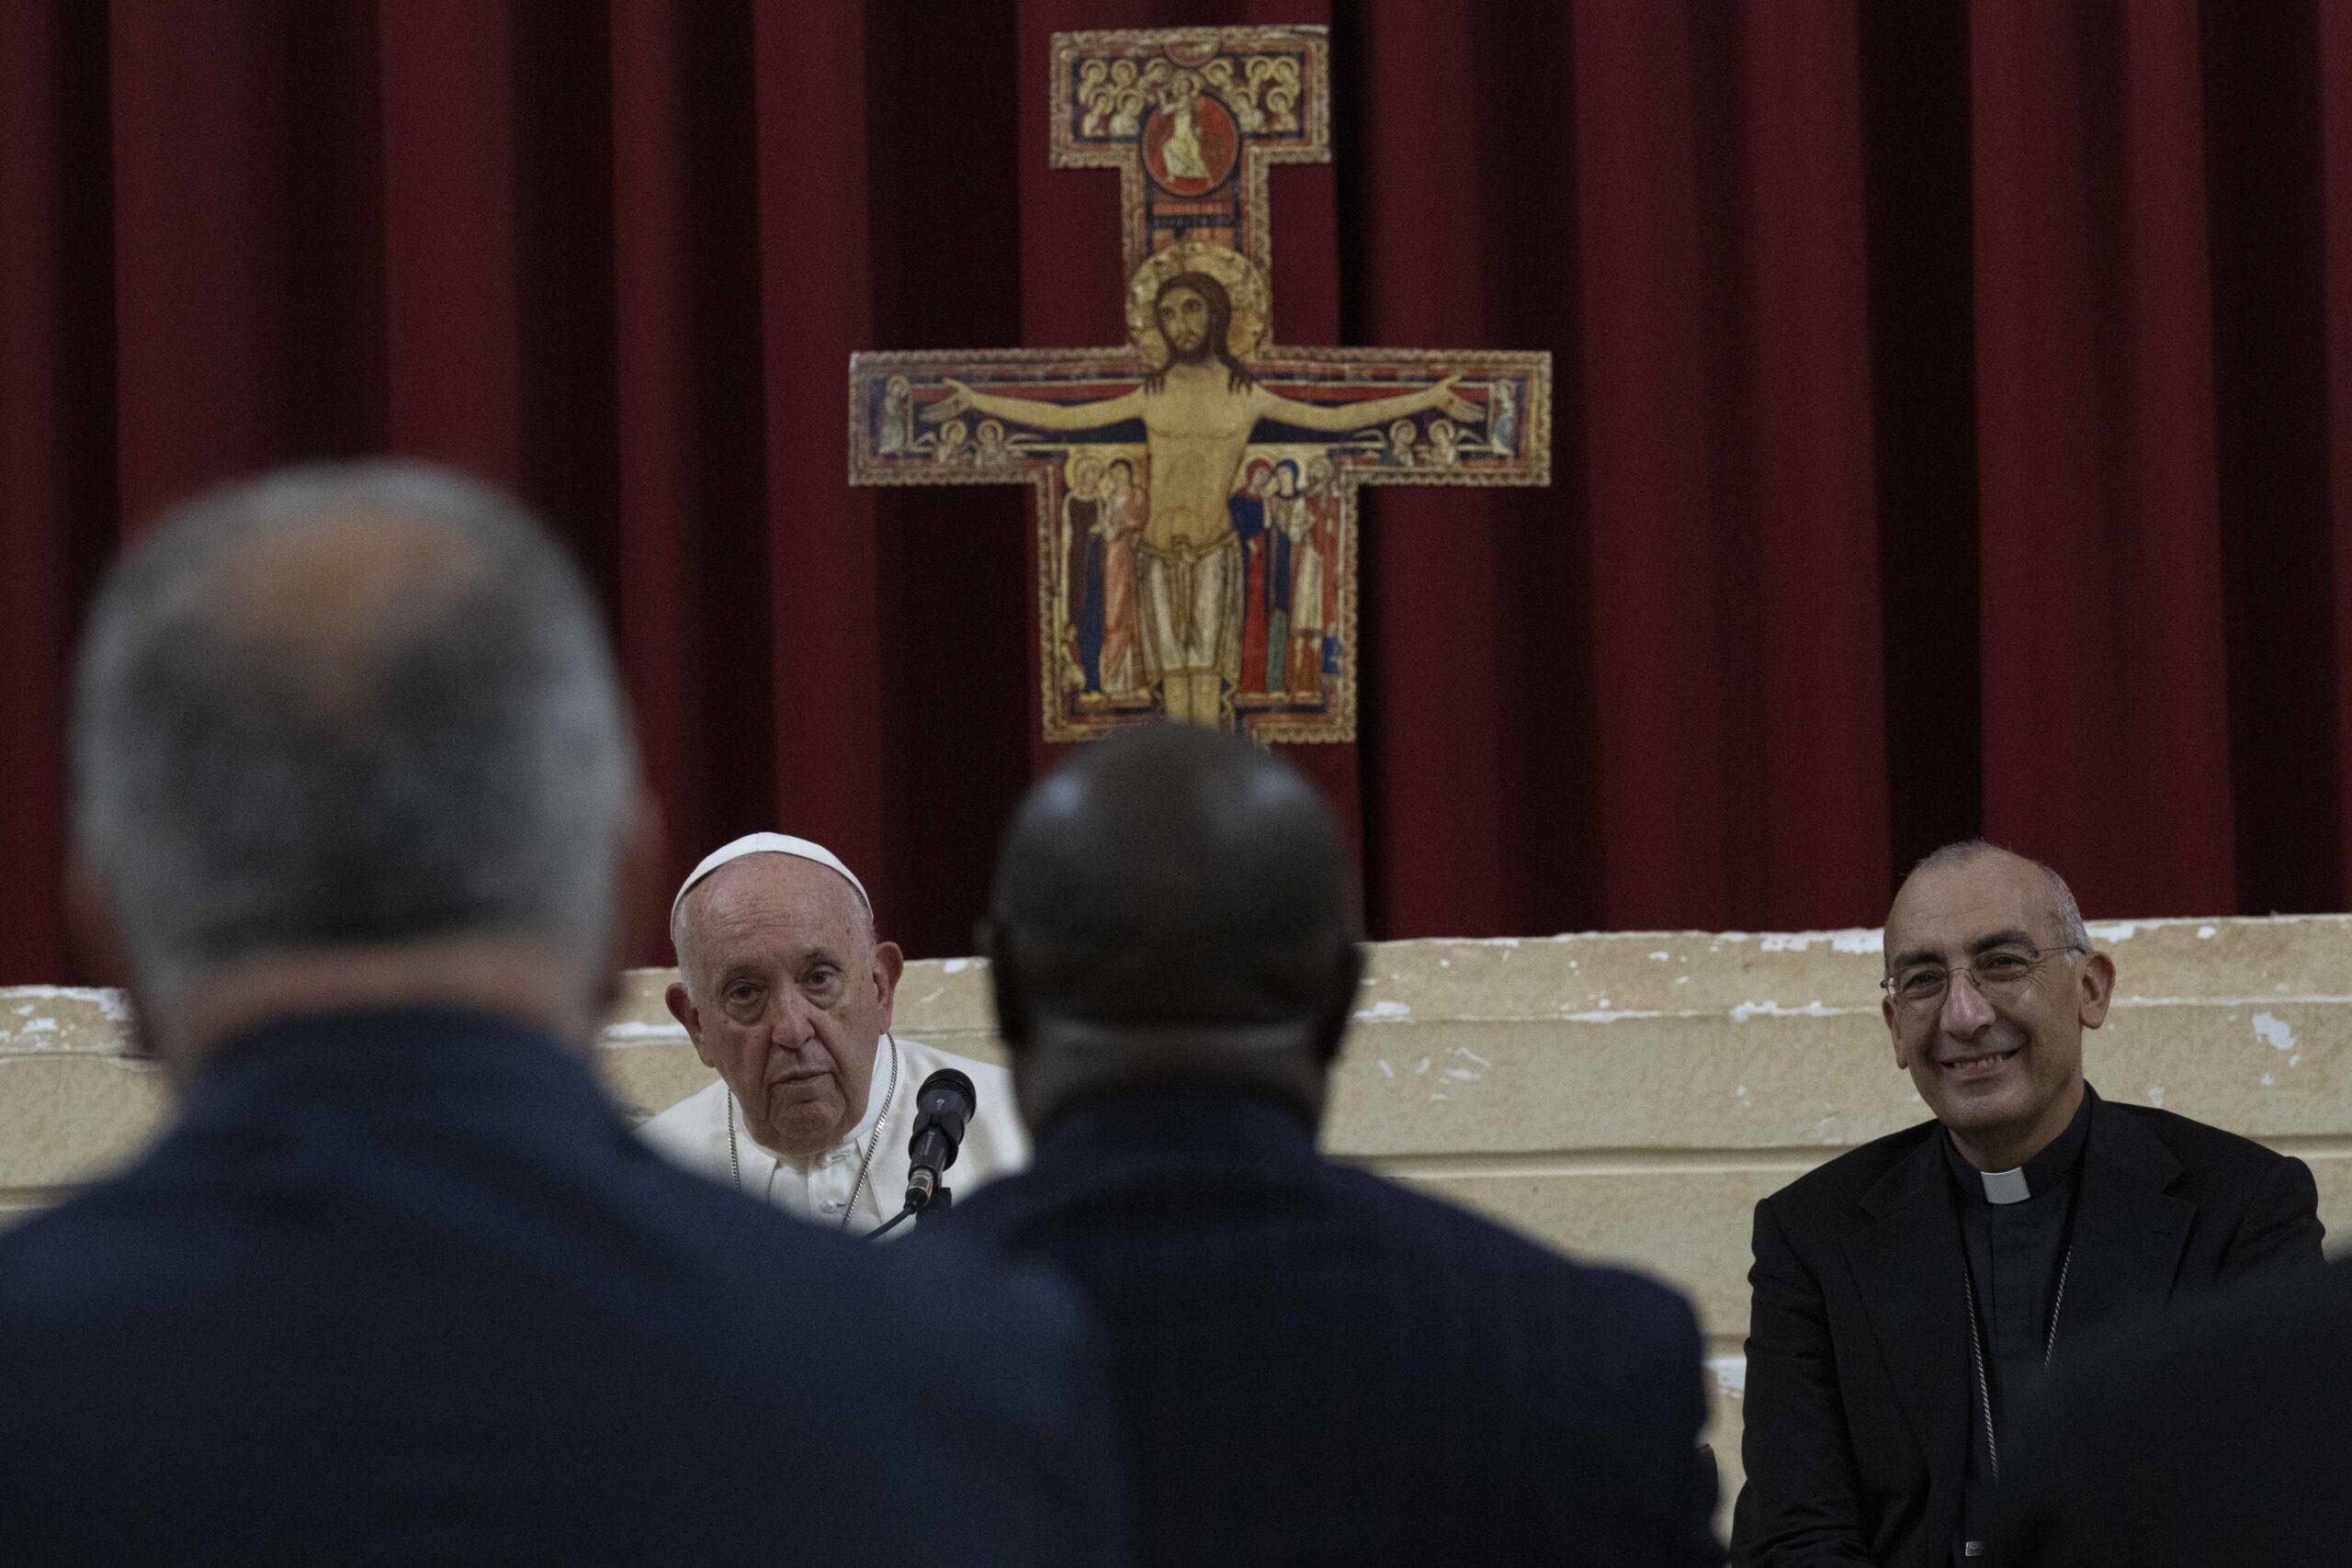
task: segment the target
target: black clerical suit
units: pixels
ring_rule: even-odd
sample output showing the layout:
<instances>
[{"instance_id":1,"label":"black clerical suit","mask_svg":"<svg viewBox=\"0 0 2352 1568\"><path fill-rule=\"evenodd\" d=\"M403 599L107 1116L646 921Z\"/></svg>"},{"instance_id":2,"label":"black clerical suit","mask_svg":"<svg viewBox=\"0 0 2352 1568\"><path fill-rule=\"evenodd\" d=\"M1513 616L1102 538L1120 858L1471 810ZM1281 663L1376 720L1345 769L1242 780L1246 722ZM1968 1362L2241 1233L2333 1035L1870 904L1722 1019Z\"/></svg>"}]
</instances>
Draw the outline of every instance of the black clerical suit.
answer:
<instances>
[{"instance_id":1,"label":"black clerical suit","mask_svg":"<svg viewBox=\"0 0 2352 1568\"><path fill-rule=\"evenodd\" d=\"M2021 1401L2031 1394L2053 1355L2072 1261L2072 1232L2079 1165L2096 1098L2086 1091L2066 1129L2021 1169L1993 1174L1982 1173L1969 1164L1948 1137L1942 1143L1959 1206L1970 1319L1971 1416L1960 1534L1964 1557L1966 1542L1984 1542L1990 1529L1998 1461L1997 1435Z\"/></svg>"},{"instance_id":2,"label":"black clerical suit","mask_svg":"<svg viewBox=\"0 0 2352 1568\"><path fill-rule=\"evenodd\" d=\"M1748 1479L1735 1511L1734 1562L1772 1568L1821 1564L1944 1568L1985 1520L1991 1466L1981 1408L1990 1394L1998 1442L2005 1406L2027 1396L2053 1306L2058 1314L2052 1366L2180 1298L2266 1265L2318 1259L2322 1236L2312 1178L2305 1165L2236 1136L2162 1111L2105 1102L2086 1090L2076 1154L2062 1149L2039 1169L2046 1210L1996 1220L1969 1197L1941 1124L1931 1121L1850 1151L1761 1201L1756 1213L1743 1448ZM1978 1309L1976 1352L1969 1336L1972 1295Z\"/></svg>"},{"instance_id":3,"label":"black clerical suit","mask_svg":"<svg viewBox=\"0 0 2352 1568\"><path fill-rule=\"evenodd\" d=\"M2069 1362L2019 1422L2010 1521L1994 1536L1998 1560L2028 1568L2313 1568L2352 1556L2352 1258L2223 1293Z\"/></svg>"},{"instance_id":4,"label":"black clerical suit","mask_svg":"<svg viewBox=\"0 0 2352 1568\"><path fill-rule=\"evenodd\" d=\"M1670 1565L1721 1563L1712 1522L1715 1479L1695 1447L1705 1412L1696 1322L1689 1304L1667 1288L1627 1272L1575 1264L1469 1213L1319 1156L1303 1116L1239 1093L1171 1089L1111 1095L1079 1107L1040 1140L1031 1169L991 1183L957 1205L946 1227L985 1230L1019 1258L1058 1264L1091 1300L1111 1339L1146 1563L1333 1568L1444 1563Z\"/></svg>"}]
</instances>

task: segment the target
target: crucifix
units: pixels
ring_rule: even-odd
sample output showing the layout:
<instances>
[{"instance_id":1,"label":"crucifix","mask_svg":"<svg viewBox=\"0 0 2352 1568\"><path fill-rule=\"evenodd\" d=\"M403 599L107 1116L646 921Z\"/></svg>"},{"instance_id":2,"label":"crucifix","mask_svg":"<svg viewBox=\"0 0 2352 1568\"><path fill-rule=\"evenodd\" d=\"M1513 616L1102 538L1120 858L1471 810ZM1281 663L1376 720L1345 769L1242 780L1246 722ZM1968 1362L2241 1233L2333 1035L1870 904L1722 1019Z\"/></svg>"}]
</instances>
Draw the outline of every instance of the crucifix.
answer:
<instances>
[{"instance_id":1,"label":"crucifix","mask_svg":"<svg viewBox=\"0 0 2352 1568\"><path fill-rule=\"evenodd\" d=\"M1094 349L855 354L850 370L851 479L859 484L1022 483L1035 494L1045 739L1081 741L1154 716L1242 730L1264 744L1355 739L1357 495L1363 484L1539 485L1549 483L1550 362L1545 353L1283 347L1272 344L1267 168L1273 164L1329 160L1329 39L1320 27L1257 28L1057 33L1051 51L1052 166L1117 168L1121 178L1129 344Z\"/></svg>"}]
</instances>

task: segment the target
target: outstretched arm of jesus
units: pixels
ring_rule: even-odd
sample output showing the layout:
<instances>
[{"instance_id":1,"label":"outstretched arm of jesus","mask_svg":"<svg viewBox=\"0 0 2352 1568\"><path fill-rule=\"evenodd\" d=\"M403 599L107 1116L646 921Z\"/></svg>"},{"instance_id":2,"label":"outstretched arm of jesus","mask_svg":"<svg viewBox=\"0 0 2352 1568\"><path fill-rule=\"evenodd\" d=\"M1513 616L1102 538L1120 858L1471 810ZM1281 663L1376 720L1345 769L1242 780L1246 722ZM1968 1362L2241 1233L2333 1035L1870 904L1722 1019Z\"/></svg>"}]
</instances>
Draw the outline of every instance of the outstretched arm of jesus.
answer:
<instances>
[{"instance_id":1,"label":"outstretched arm of jesus","mask_svg":"<svg viewBox=\"0 0 2352 1568\"><path fill-rule=\"evenodd\" d=\"M1432 408L1450 407L1454 403L1453 388L1460 378L1451 376L1421 390L1379 399L1336 404L1305 402L1267 392L1258 411L1259 416L1314 431L1345 433L1382 424L1393 419Z\"/></svg>"},{"instance_id":2,"label":"outstretched arm of jesus","mask_svg":"<svg viewBox=\"0 0 2352 1568\"><path fill-rule=\"evenodd\" d=\"M1075 404L1066 404L977 391L960 381L947 378L953 395L926 406L921 417L927 423L936 423L955 417L968 409L987 416L1015 422L1040 430L1072 431L1100 428L1141 416L1144 398L1140 388L1116 398Z\"/></svg>"}]
</instances>

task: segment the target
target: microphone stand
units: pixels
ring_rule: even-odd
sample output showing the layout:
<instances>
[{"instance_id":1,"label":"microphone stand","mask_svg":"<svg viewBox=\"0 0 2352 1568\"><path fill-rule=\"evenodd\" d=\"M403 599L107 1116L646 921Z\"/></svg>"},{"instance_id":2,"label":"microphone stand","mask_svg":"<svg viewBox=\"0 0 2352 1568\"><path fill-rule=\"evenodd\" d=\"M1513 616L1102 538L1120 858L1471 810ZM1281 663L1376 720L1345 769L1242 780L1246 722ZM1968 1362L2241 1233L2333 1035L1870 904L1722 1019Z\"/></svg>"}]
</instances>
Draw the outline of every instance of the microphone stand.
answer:
<instances>
[{"instance_id":1,"label":"microphone stand","mask_svg":"<svg viewBox=\"0 0 2352 1568\"><path fill-rule=\"evenodd\" d=\"M953 1195L939 1179L953 1163L977 1100L969 1077L955 1068L941 1068L927 1078L917 1095L918 1113L909 1148L910 1167L904 1208L899 1213L867 1235L866 1240L876 1240L911 1216L920 1223L933 1214L949 1213Z\"/></svg>"},{"instance_id":2,"label":"microphone stand","mask_svg":"<svg viewBox=\"0 0 2352 1568\"><path fill-rule=\"evenodd\" d=\"M865 1240L876 1240L910 1217L916 1219L918 1224L936 1214L944 1214L952 1209L953 1192L944 1185L934 1190L927 1201L919 1204L911 1201L896 1215L865 1235Z\"/></svg>"}]
</instances>

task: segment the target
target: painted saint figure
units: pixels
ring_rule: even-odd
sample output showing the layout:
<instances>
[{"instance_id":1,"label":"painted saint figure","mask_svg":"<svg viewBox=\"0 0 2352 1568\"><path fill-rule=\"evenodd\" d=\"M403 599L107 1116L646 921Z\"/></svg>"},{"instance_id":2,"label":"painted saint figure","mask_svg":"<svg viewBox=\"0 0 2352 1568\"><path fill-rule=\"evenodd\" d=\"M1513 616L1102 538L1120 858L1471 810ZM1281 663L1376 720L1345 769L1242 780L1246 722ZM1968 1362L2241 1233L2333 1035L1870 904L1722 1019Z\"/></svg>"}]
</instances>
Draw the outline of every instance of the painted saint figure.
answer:
<instances>
[{"instance_id":1,"label":"painted saint figure","mask_svg":"<svg viewBox=\"0 0 2352 1568\"><path fill-rule=\"evenodd\" d=\"M1113 696L1131 695L1145 684L1138 646L1136 586L1137 542L1148 524L1148 499L1135 485L1133 463L1122 458L1108 465L1097 526L1102 536L1102 640L1100 669L1101 690Z\"/></svg>"},{"instance_id":2,"label":"painted saint figure","mask_svg":"<svg viewBox=\"0 0 2352 1568\"><path fill-rule=\"evenodd\" d=\"M1268 541L1274 571L1270 575L1265 681L1267 690L1280 693L1294 690L1289 681L1290 652L1295 629L1298 565L1310 524L1306 500L1298 491L1298 464L1286 460L1275 469L1275 490L1268 503Z\"/></svg>"},{"instance_id":3,"label":"painted saint figure","mask_svg":"<svg viewBox=\"0 0 2352 1568\"><path fill-rule=\"evenodd\" d=\"M1434 466L1442 468L1458 466L1460 453L1457 427L1449 420L1439 418L1431 421L1428 432L1430 449L1428 460Z\"/></svg>"},{"instance_id":4,"label":"painted saint figure","mask_svg":"<svg viewBox=\"0 0 2352 1568\"><path fill-rule=\"evenodd\" d=\"M1072 461L1069 470L1069 492L1063 503L1061 547L1064 615L1072 646L1073 662L1081 674L1081 689L1088 693L1100 693L1103 634L1104 536L1101 526L1103 467L1098 458L1082 455Z\"/></svg>"},{"instance_id":5,"label":"painted saint figure","mask_svg":"<svg viewBox=\"0 0 2352 1568\"><path fill-rule=\"evenodd\" d=\"M1151 320L1167 350L1167 365L1122 397L1067 405L978 390L950 378L951 396L933 404L923 417L935 423L969 411L1048 432L1096 430L1139 418L1148 435L1148 518L1136 545L1144 659L1164 712L1171 719L1214 726L1230 723L1225 692L1238 683L1243 583L1240 547L1226 502L1260 420L1273 420L1300 430L1344 434L1452 402L1455 376L1414 391L1330 406L1276 395L1257 381L1230 347L1232 307L1224 285L1202 271L1168 277L1156 295ZM1104 681L1111 680L1107 628Z\"/></svg>"},{"instance_id":6,"label":"painted saint figure","mask_svg":"<svg viewBox=\"0 0 2352 1568\"><path fill-rule=\"evenodd\" d=\"M1102 136L1115 94L1108 81L1108 64L1100 58L1086 61L1081 70L1078 85L1078 97L1085 111L1080 130L1081 136L1091 138Z\"/></svg>"},{"instance_id":7,"label":"painted saint figure","mask_svg":"<svg viewBox=\"0 0 2352 1568\"><path fill-rule=\"evenodd\" d=\"M1261 459L1248 464L1240 486L1227 501L1243 562L1243 614L1236 690L1257 694L1278 689L1266 683L1266 654L1269 643L1267 615L1273 569L1267 516L1267 496L1272 465Z\"/></svg>"},{"instance_id":8,"label":"painted saint figure","mask_svg":"<svg viewBox=\"0 0 2352 1568\"><path fill-rule=\"evenodd\" d=\"M884 456L896 455L907 447L910 440L910 383L905 376L892 376L886 384L881 420L878 453Z\"/></svg>"},{"instance_id":9,"label":"painted saint figure","mask_svg":"<svg viewBox=\"0 0 2352 1568\"><path fill-rule=\"evenodd\" d=\"M1133 137L1138 133L1146 103L1145 94L1136 86L1137 73L1134 61L1121 60L1114 62L1111 73L1113 111L1109 122L1109 134L1118 138Z\"/></svg>"},{"instance_id":10,"label":"painted saint figure","mask_svg":"<svg viewBox=\"0 0 2352 1568\"><path fill-rule=\"evenodd\" d=\"M1001 468L1012 459L1013 454L1007 445L1005 429L999 421L983 419L977 429L975 460L982 468Z\"/></svg>"},{"instance_id":11,"label":"painted saint figure","mask_svg":"<svg viewBox=\"0 0 2352 1568\"><path fill-rule=\"evenodd\" d=\"M1413 467L1417 459L1415 449L1418 434L1415 423L1410 418L1400 418L1390 423L1387 432L1388 448L1384 460L1397 467Z\"/></svg>"},{"instance_id":12,"label":"painted saint figure","mask_svg":"<svg viewBox=\"0 0 2352 1568\"><path fill-rule=\"evenodd\" d=\"M1498 380L1491 386L1489 398L1491 412L1488 431L1490 448L1502 457L1515 456L1517 430L1515 400L1509 380Z\"/></svg>"},{"instance_id":13,"label":"painted saint figure","mask_svg":"<svg viewBox=\"0 0 2352 1568\"><path fill-rule=\"evenodd\" d=\"M1333 475L1329 465L1318 459L1308 468L1301 495L1284 525L1292 529L1294 574L1291 592L1289 659L1284 685L1293 695L1312 698L1319 694L1327 632L1333 621L1332 591L1337 581L1329 566L1336 541L1338 502L1330 490Z\"/></svg>"},{"instance_id":14,"label":"painted saint figure","mask_svg":"<svg viewBox=\"0 0 2352 1568\"><path fill-rule=\"evenodd\" d=\"M1236 79L1233 62L1229 57L1221 56L1208 62L1202 71L1203 77L1227 105L1240 130L1247 133L1255 133L1263 129L1264 122L1256 102L1254 86L1243 87Z\"/></svg>"}]
</instances>

